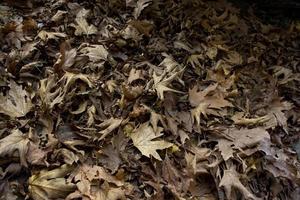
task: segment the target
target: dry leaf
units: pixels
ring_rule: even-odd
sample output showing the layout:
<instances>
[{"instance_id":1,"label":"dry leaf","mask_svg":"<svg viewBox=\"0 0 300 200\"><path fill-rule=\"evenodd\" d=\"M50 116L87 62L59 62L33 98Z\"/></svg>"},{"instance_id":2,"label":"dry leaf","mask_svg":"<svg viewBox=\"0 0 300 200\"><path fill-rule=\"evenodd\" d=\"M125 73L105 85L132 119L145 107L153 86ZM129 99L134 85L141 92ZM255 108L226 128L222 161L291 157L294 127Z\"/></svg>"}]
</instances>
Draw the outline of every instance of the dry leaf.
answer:
<instances>
[{"instance_id":1,"label":"dry leaf","mask_svg":"<svg viewBox=\"0 0 300 200\"><path fill-rule=\"evenodd\" d=\"M116 129L120 126L123 120L124 119L111 118L98 125L98 127L103 128L105 129L98 132L101 134L101 138L100 136L99 140L103 140L107 135Z\"/></svg>"},{"instance_id":2,"label":"dry leaf","mask_svg":"<svg viewBox=\"0 0 300 200\"><path fill-rule=\"evenodd\" d=\"M234 199L237 197L231 193L235 192L234 191L233 189L237 189L243 195L245 199L257 200L260 198L258 198L251 193L240 181L239 174L233 169L229 169L231 170L224 170L224 174L219 184L220 187L224 187L226 194L227 199Z\"/></svg>"},{"instance_id":3,"label":"dry leaf","mask_svg":"<svg viewBox=\"0 0 300 200\"><path fill-rule=\"evenodd\" d=\"M56 40L59 38L64 38L68 36L64 33L54 32L48 32L43 30L39 32L37 36L38 37L42 40L46 42L49 40L53 39Z\"/></svg>"},{"instance_id":4,"label":"dry leaf","mask_svg":"<svg viewBox=\"0 0 300 200\"><path fill-rule=\"evenodd\" d=\"M29 188L30 196L35 200L44 200L55 199L64 198L70 193L74 191L76 187L73 183L67 182L65 176L73 170L74 169L70 166L65 164L58 168L49 171L47 170L42 170L37 173L38 174L33 174L29 179Z\"/></svg>"},{"instance_id":5,"label":"dry leaf","mask_svg":"<svg viewBox=\"0 0 300 200\"><path fill-rule=\"evenodd\" d=\"M85 47L79 51L86 55L87 55L91 61L96 62L102 61L106 61L109 53L108 52L103 45L90 45L89 47Z\"/></svg>"},{"instance_id":6,"label":"dry leaf","mask_svg":"<svg viewBox=\"0 0 300 200\"><path fill-rule=\"evenodd\" d=\"M138 148L141 153L145 156L150 157L150 155L159 160L161 160L161 158L157 152L155 151L165 149L170 147L174 144L165 141L163 140L152 140L161 136L163 134L160 134L160 129L157 134L154 131L152 127L147 124L149 123L145 123L141 125L130 135L130 136L133 142L134 146Z\"/></svg>"},{"instance_id":7,"label":"dry leaf","mask_svg":"<svg viewBox=\"0 0 300 200\"><path fill-rule=\"evenodd\" d=\"M0 94L0 113L6 114L12 118L25 116L31 109L33 106L31 102L30 96L28 92L27 91L22 89L22 86L17 85L12 79L10 82L10 89L5 97L3 94Z\"/></svg>"},{"instance_id":8,"label":"dry leaf","mask_svg":"<svg viewBox=\"0 0 300 200\"><path fill-rule=\"evenodd\" d=\"M87 35L92 35L97 33L98 32L97 28L93 25L89 25L85 18L81 17L80 18L76 18L75 20L77 24L78 25L73 25L76 30L75 29L75 34L76 36Z\"/></svg>"},{"instance_id":9,"label":"dry leaf","mask_svg":"<svg viewBox=\"0 0 300 200\"><path fill-rule=\"evenodd\" d=\"M28 149L29 142L30 142L27 136L28 135L23 134L20 130L16 129L12 131L10 135L7 136L0 140L0 157L8 159L16 157L20 159L20 161L23 166L27 166L26 157L26 156Z\"/></svg>"},{"instance_id":10,"label":"dry leaf","mask_svg":"<svg viewBox=\"0 0 300 200\"><path fill-rule=\"evenodd\" d=\"M144 9L152 3L152 0L138 0L135 7L133 14L134 18L137 19L140 15L143 9Z\"/></svg>"}]
</instances>

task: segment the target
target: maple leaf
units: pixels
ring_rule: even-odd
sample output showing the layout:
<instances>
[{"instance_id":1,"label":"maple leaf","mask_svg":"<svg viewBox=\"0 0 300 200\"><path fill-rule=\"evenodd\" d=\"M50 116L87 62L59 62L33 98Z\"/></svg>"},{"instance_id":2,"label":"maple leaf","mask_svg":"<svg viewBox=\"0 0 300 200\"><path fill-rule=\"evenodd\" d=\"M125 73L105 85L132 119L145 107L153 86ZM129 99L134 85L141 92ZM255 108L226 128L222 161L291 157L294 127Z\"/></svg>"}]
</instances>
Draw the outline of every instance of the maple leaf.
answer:
<instances>
[{"instance_id":1,"label":"maple leaf","mask_svg":"<svg viewBox=\"0 0 300 200\"><path fill-rule=\"evenodd\" d=\"M85 35L89 35L96 34L98 32L97 28L93 25L89 25L86 19L82 17L78 17L80 18L76 18L75 20L77 24L78 25L74 25L72 26L76 29L75 31L75 35L78 36L85 34Z\"/></svg>"},{"instance_id":2,"label":"maple leaf","mask_svg":"<svg viewBox=\"0 0 300 200\"><path fill-rule=\"evenodd\" d=\"M12 118L25 116L31 109L33 106L31 102L29 93L25 90L22 89L22 86L17 85L12 79L10 82L10 89L7 95L5 96L2 94L0 94L0 113L6 114Z\"/></svg>"},{"instance_id":3,"label":"maple leaf","mask_svg":"<svg viewBox=\"0 0 300 200\"><path fill-rule=\"evenodd\" d=\"M86 48L81 49L81 52L88 56L91 61L96 62L103 61L107 60L108 54L109 54L105 47L102 45L91 45L88 47L84 47Z\"/></svg>"},{"instance_id":4,"label":"maple leaf","mask_svg":"<svg viewBox=\"0 0 300 200\"><path fill-rule=\"evenodd\" d=\"M65 164L60 167L49 171L45 169L40 171L36 174L34 174L30 177L28 182L30 195L34 200L40 200L57 199L64 198L70 193L74 191L76 187L76 185L67 181L65 177L65 176L73 170L73 167L70 166L66 164Z\"/></svg>"},{"instance_id":5,"label":"maple leaf","mask_svg":"<svg viewBox=\"0 0 300 200\"><path fill-rule=\"evenodd\" d=\"M152 127L147 124L149 123L145 123L141 125L140 124L139 128L134 131L130 136L133 142L134 146L138 148L141 153L145 156L150 157L150 155L151 155L158 160L162 160L158 153L155 151L165 149L170 147L174 144L165 141L163 140L156 140L154 141L152 140L159 137L163 134L158 134L157 136ZM160 133L161 129L157 132Z\"/></svg>"},{"instance_id":6,"label":"maple leaf","mask_svg":"<svg viewBox=\"0 0 300 200\"><path fill-rule=\"evenodd\" d=\"M158 75L154 71L152 76L154 83L153 87L156 91L158 96L161 100L164 100L164 92L169 91L179 93L183 93L183 92L173 89L172 89L168 87L170 83L182 73L185 69L186 68L181 68L181 66L170 56L166 54L162 54L165 56L165 59L158 65L164 67L164 71Z\"/></svg>"},{"instance_id":7,"label":"maple leaf","mask_svg":"<svg viewBox=\"0 0 300 200\"><path fill-rule=\"evenodd\" d=\"M133 13L134 18L137 19L140 15L143 9L144 9L152 3L152 0L138 0L136 4L136 6Z\"/></svg>"},{"instance_id":8,"label":"maple leaf","mask_svg":"<svg viewBox=\"0 0 300 200\"><path fill-rule=\"evenodd\" d=\"M164 74L163 74L159 76L154 73L153 76L154 83L154 87L157 92L158 97L162 100L164 100L164 92L170 91L173 92L179 93L183 93L183 92L173 89L169 88L168 85L183 71L181 71L174 74L167 78L164 78Z\"/></svg>"},{"instance_id":9,"label":"maple leaf","mask_svg":"<svg viewBox=\"0 0 300 200\"><path fill-rule=\"evenodd\" d=\"M20 130L16 129L14 130L13 130L11 134L7 136L0 140L0 157L4 157L8 158L17 157L19 158L21 163L23 166L27 166L26 157L27 152L28 150L29 140Z\"/></svg>"}]
</instances>

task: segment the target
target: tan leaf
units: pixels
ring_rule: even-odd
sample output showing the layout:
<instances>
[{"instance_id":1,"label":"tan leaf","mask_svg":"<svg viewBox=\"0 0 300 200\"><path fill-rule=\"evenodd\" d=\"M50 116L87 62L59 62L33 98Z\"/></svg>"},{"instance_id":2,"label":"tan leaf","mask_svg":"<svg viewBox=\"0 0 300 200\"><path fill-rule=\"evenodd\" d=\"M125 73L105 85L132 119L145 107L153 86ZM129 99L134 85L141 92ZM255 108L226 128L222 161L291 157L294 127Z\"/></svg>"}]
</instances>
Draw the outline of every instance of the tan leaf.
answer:
<instances>
[{"instance_id":1,"label":"tan leaf","mask_svg":"<svg viewBox=\"0 0 300 200\"><path fill-rule=\"evenodd\" d=\"M143 70L138 70L134 68L133 67L130 71L129 75L128 80L127 80L130 85L133 81L138 80L143 80L145 79L143 74Z\"/></svg>"},{"instance_id":2,"label":"tan leaf","mask_svg":"<svg viewBox=\"0 0 300 200\"><path fill-rule=\"evenodd\" d=\"M34 174L30 177L28 182L29 186L29 192L31 197L35 200L42 200L57 199L64 198L70 193L74 191L76 187L75 184L67 182L65 176L73 170L74 169L70 166L65 164L58 168L49 171L45 169L40 171L36 174Z\"/></svg>"},{"instance_id":3,"label":"tan leaf","mask_svg":"<svg viewBox=\"0 0 300 200\"><path fill-rule=\"evenodd\" d=\"M178 63L170 56L166 54L162 54L165 56L165 59L158 65L165 68L164 69L158 76L156 72L153 72L153 75L152 75L154 83L153 87L156 91L158 96L161 100L164 100L164 92L169 91L179 93L183 93L183 92L173 89L169 88L169 86L174 79L177 78L184 72L185 68L182 68L179 63Z\"/></svg>"},{"instance_id":4,"label":"tan leaf","mask_svg":"<svg viewBox=\"0 0 300 200\"><path fill-rule=\"evenodd\" d=\"M58 10L55 15L51 17L51 21L58 22L62 20L63 20L64 16L64 15L68 13L67 11Z\"/></svg>"},{"instance_id":5,"label":"tan leaf","mask_svg":"<svg viewBox=\"0 0 300 200\"><path fill-rule=\"evenodd\" d=\"M39 32L37 36L38 37L42 40L46 42L47 41L52 39L57 40L59 38L64 38L68 36L64 33L54 32L48 32L43 30Z\"/></svg>"},{"instance_id":6,"label":"tan leaf","mask_svg":"<svg viewBox=\"0 0 300 200\"><path fill-rule=\"evenodd\" d=\"M27 166L26 157L27 152L28 150L29 142L30 142L26 135L23 134L20 130L16 129L14 130L13 130L11 134L7 136L0 140L0 156L1 158L5 158L7 159L15 157L19 158L21 163L23 166Z\"/></svg>"},{"instance_id":7,"label":"tan leaf","mask_svg":"<svg viewBox=\"0 0 300 200\"><path fill-rule=\"evenodd\" d=\"M1 92L0 97L0 113L6 114L12 118L18 117L22 117L24 116L31 110L32 106L29 93L25 90L22 89L22 86L17 85L13 80L11 80L9 86L10 86L10 90L9 90L7 95L5 97Z\"/></svg>"},{"instance_id":8,"label":"tan leaf","mask_svg":"<svg viewBox=\"0 0 300 200\"><path fill-rule=\"evenodd\" d=\"M174 144L165 141L163 140L158 140L154 141L152 140L159 137L163 134L156 134L151 126L148 125L148 123L144 123L130 135L131 138L135 147L137 147L142 154L148 157L151 155L155 158L159 160L161 160L161 158L157 152L155 151L165 149L170 147Z\"/></svg>"},{"instance_id":9,"label":"tan leaf","mask_svg":"<svg viewBox=\"0 0 300 200\"><path fill-rule=\"evenodd\" d=\"M77 24L78 25L74 25L74 26L76 30L75 29L75 34L76 36L85 35L89 35L96 34L98 32L97 28L93 25L89 25L86 19L82 17L78 18L75 19L75 20Z\"/></svg>"},{"instance_id":10,"label":"tan leaf","mask_svg":"<svg viewBox=\"0 0 300 200\"><path fill-rule=\"evenodd\" d=\"M232 188L233 189L237 189L243 195L245 199L250 199L255 200L260 199L255 196L242 184L240 180L239 175L234 169L229 169L231 170L224 170L224 174L219 184L220 187L224 187L227 198L228 199L234 199L235 195L232 194L233 192Z\"/></svg>"},{"instance_id":11,"label":"tan leaf","mask_svg":"<svg viewBox=\"0 0 300 200\"><path fill-rule=\"evenodd\" d=\"M123 120L124 119L111 118L98 125L98 127L103 128L105 129L103 131L102 129L99 133L101 134L101 137L98 139L100 140L104 139L107 135L116 129L120 126Z\"/></svg>"},{"instance_id":12,"label":"tan leaf","mask_svg":"<svg viewBox=\"0 0 300 200\"><path fill-rule=\"evenodd\" d=\"M77 115L82 113L86 111L87 105L87 101L82 102L84 103L80 103L79 107L75 110L74 111L70 111L70 113Z\"/></svg>"},{"instance_id":13,"label":"tan leaf","mask_svg":"<svg viewBox=\"0 0 300 200\"><path fill-rule=\"evenodd\" d=\"M136 4L136 6L133 13L134 18L137 19L140 15L143 9L144 9L152 3L152 0L138 0Z\"/></svg>"},{"instance_id":14,"label":"tan leaf","mask_svg":"<svg viewBox=\"0 0 300 200\"><path fill-rule=\"evenodd\" d=\"M261 124L267 122L269 120L268 116L265 116L253 118L247 118L243 116L244 114L243 112L239 112L237 113L230 118L234 121L235 124L240 125L252 125Z\"/></svg>"},{"instance_id":15,"label":"tan leaf","mask_svg":"<svg viewBox=\"0 0 300 200\"><path fill-rule=\"evenodd\" d=\"M80 50L82 53L87 55L91 61L96 62L103 61L107 60L108 54L109 54L105 47L102 45L91 45L88 47L86 47Z\"/></svg>"}]
</instances>

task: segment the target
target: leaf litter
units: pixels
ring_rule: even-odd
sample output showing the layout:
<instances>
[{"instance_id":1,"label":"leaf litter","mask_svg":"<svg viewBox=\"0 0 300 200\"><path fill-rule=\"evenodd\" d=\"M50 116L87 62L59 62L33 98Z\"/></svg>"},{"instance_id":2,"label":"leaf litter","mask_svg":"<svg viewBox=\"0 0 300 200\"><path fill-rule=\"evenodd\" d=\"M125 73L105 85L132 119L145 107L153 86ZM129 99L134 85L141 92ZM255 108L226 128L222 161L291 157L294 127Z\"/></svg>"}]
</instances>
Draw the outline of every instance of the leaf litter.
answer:
<instances>
[{"instance_id":1,"label":"leaf litter","mask_svg":"<svg viewBox=\"0 0 300 200\"><path fill-rule=\"evenodd\" d=\"M300 93L299 20L293 18L285 27L265 22L250 8L246 11L229 2L222 0L211 1L199 0L176 1L172 0L160 1L144 0L82 1L72 0L66 1L40 0L12 1L4 0L0 5L0 75L0 199L75 199L93 200L144 199L229 199L300 199L300 148Z\"/></svg>"}]
</instances>

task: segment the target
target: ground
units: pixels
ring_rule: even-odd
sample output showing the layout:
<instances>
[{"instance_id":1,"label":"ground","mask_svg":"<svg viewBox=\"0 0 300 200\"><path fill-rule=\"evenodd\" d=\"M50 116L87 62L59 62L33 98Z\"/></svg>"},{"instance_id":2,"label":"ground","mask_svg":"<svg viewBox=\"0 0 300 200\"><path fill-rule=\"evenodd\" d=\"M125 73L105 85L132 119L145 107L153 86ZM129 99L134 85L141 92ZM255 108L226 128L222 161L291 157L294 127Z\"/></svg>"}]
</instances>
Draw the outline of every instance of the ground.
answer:
<instances>
[{"instance_id":1,"label":"ground","mask_svg":"<svg viewBox=\"0 0 300 200\"><path fill-rule=\"evenodd\" d=\"M300 23L297 14L297 2L287 0L284 6L261 4L256 1L248 1L242 4L236 1L176 0L92 0L88 1L72 0L6 0L0 3L0 108L0 200L28 199L39 200L44 199L91 200L146 199L161 200L166 199L195 200L276 199L300 199L300 113Z\"/></svg>"}]
</instances>

